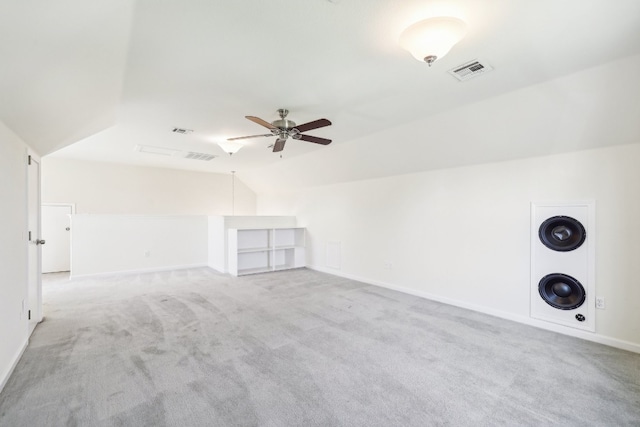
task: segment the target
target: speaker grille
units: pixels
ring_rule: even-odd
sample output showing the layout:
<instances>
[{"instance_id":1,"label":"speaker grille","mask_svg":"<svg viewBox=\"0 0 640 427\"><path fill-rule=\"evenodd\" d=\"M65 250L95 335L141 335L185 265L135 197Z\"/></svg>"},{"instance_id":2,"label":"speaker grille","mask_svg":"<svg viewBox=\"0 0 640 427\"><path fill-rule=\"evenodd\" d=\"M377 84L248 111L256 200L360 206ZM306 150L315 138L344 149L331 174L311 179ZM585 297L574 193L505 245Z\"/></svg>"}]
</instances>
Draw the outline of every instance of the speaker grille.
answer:
<instances>
[{"instance_id":1,"label":"speaker grille","mask_svg":"<svg viewBox=\"0 0 640 427\"><path fill-rule=\"evenodd\" d=\"M566 252L574 250L581 246L584 242L586 238L586 232L584 226L577 220L568 216L554 216L546 220L540 225L539 232L539 237L542 243L548 248L555 251Z\"/></svg>"},{"instance_id":2,"label":"speaker grille","mask_svg":"<svg viewBox=\"0 0 640 427\"><path fill-rule=\"evenodd\" d=\"M562 310L571 310L579 307L584 303L586 296L584 288L580 282L574 278L568 275L559 273L553 273L542 278L538 286L540 295L546 303L555 308Z\"/></svg>"}]
</instances>

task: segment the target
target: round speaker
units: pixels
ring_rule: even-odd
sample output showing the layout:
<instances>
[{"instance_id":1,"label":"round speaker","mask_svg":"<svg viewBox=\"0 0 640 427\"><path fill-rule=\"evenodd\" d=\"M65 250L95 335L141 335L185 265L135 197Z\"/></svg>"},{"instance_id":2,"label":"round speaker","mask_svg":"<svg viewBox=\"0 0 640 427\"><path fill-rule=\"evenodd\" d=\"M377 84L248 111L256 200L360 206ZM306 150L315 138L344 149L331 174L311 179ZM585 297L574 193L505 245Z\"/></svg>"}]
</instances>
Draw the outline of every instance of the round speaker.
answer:
<instances>
[{"instance_id":1,"label":"round speaker","mask_svg":"<svg viewBox=\"0 0 640 427\"><path fill-rule=\"evenodd\" d=\"M586 238L586 232L584 226L576 219L566 216L554 216L544 221L539 228L539 237L542 243L548 248L557 251L565 252L574 250L581 246L584 242Z\"/></svg>"},{"instance_id":2,"label":"round speaker","mask_svg":"<svg viewBox=\"0 0 640 427\"><path fill-rule=\"evenodd\" d=\"M568 275L557 273L553 273L542 278L539 283L539 291L540 295L544 301L553 307L562 310L571 310L579 307L584 303L586 296L584 288L578 280Z\"/></svg>"}]
</instances>

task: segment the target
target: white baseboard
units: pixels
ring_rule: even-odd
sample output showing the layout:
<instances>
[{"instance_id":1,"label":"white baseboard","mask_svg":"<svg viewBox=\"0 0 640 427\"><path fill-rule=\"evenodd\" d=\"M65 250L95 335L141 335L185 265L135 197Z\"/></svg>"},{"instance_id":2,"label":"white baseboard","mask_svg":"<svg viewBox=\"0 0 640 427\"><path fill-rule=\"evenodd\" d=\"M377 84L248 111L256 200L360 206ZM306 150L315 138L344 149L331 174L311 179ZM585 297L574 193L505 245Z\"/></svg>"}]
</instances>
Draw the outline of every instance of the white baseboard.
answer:
<instances>
[{"instance_id":1,"label":"white baseboard","mask_svg":"<svg viewBox=\"0 0 640 427\"><path fill-rule=\"evenodd\" d=\"M24 343L19 350L16 355L10 367L3 375L0 379L0 393L8 381L25 351L28 345L29 341L27 338Z\"/></svg>"},{"instance_id":2,"label":"white baseboard","mask_svg":"<svg viewBox=\"0 0 640 427\"><path fill-rule=\"evenodd\" d=\"M228 273L225 268L222 267L218 265L214 265L213 263L209 263L207 266L212 269L218 272L223 274L227 274Z\"/></svg>"},{"instance_id":3,"label":"white baseboard","mask_svg":"<svg viewBox=\"0 0 640 427\"><path fill-rule=\"evenodd\" d=\"M618 339L612 337L584 331L550 323L524 316L462 301L436 295L410 288L403 287L375 280L348 274L341 271L329 268L307 265L307 268L337 276L397 291L419 297L470 310L539 328L617 348L640 354L640 344Z\"/></svg>"},{"instance_id":4,"label":"white baseboard","mask_svg":"<svg viewBox=\"0 0 640 427\"><path fill-rule=\"evenodd\" d=\"M200 264L180 265L151 268L140 269L124 270L104 272L78 275L74 275L72 271L69 279L74 279L95 278L123 274L137 274L158 272L176 270L189 269L193 268L210 267L205 263Z\"/></svg>"}]
</instances>

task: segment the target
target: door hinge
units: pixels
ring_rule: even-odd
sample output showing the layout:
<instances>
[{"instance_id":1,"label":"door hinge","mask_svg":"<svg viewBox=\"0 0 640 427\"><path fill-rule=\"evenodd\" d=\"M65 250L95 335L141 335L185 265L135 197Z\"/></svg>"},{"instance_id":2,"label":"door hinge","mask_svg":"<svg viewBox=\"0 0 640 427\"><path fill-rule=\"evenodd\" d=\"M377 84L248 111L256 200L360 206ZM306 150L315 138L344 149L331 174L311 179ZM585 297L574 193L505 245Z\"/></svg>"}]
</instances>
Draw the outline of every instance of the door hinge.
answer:
<instances>
[{"instance_id":1,"label":"door hinge","mask_svg":"<svg viewBox=\"0 0 640 427\"><path fill-rule=\"evenodd\" d=\"M31 241L31 231L29 231L28 234L28 241Z\"/></svg>"},{"instance_id":2,"label":"door hinge","mask_svg":"<svg viewBox=\"0 0 640 427\"><path fill-rule=\"evenodd\" d=\"M28 310L28 320L31 320L31 310Z\"/></svg>"},{"instance_id":3,"label":"door hinge","mask_svg":"<svg viewBox=\"0 0 640 427\"><path fill-rule=\"evenodd\" d=\"M31 159L32 159L31 155L28 155L28 165L31 165Z\"/></svg>"}]
</instances>

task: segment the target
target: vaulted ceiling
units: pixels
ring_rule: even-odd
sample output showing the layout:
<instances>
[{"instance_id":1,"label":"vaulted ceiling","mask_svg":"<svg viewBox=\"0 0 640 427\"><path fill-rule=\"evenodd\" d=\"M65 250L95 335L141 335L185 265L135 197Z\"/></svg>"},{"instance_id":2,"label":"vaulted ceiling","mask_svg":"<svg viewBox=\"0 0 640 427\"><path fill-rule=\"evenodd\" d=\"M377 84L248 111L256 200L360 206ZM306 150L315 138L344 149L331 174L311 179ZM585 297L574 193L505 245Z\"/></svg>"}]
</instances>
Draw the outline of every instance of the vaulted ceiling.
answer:
<instances>
[{"instance_id":1,"label":"vaulted ceiling","mask_svg":"<svg viewBox=\"0 0 640 427\"><path fill-rule=\"evenodd\" d=\"M640 87L636 76L640 63L640 2L636 0L452 0L448 1L384 0L193 0L4 0L0 9L0 119L41 154L64 157L224 173L234 170L258 192L315 185L639 141ZM458 16L469 25L466 37L430 68L414 59L396 43L403 28L423 18L442 15ZM264 129L244 118L248 114L275 121L277 108L289 108L290 118L300 123L324 117L334 125L308 133L334 140L329 147L290 140L281 156L268 149L274 138L247 139L239 152L230 157L214 142L229 137L264 133ZM209 162L136 152L136 144L214 154L218 157ZM459 82L446 71L476 58L490 64L495 70L465 82ZM185 135L171 132L177 126L195 131Z\"/></svg>"}]
</instances>

